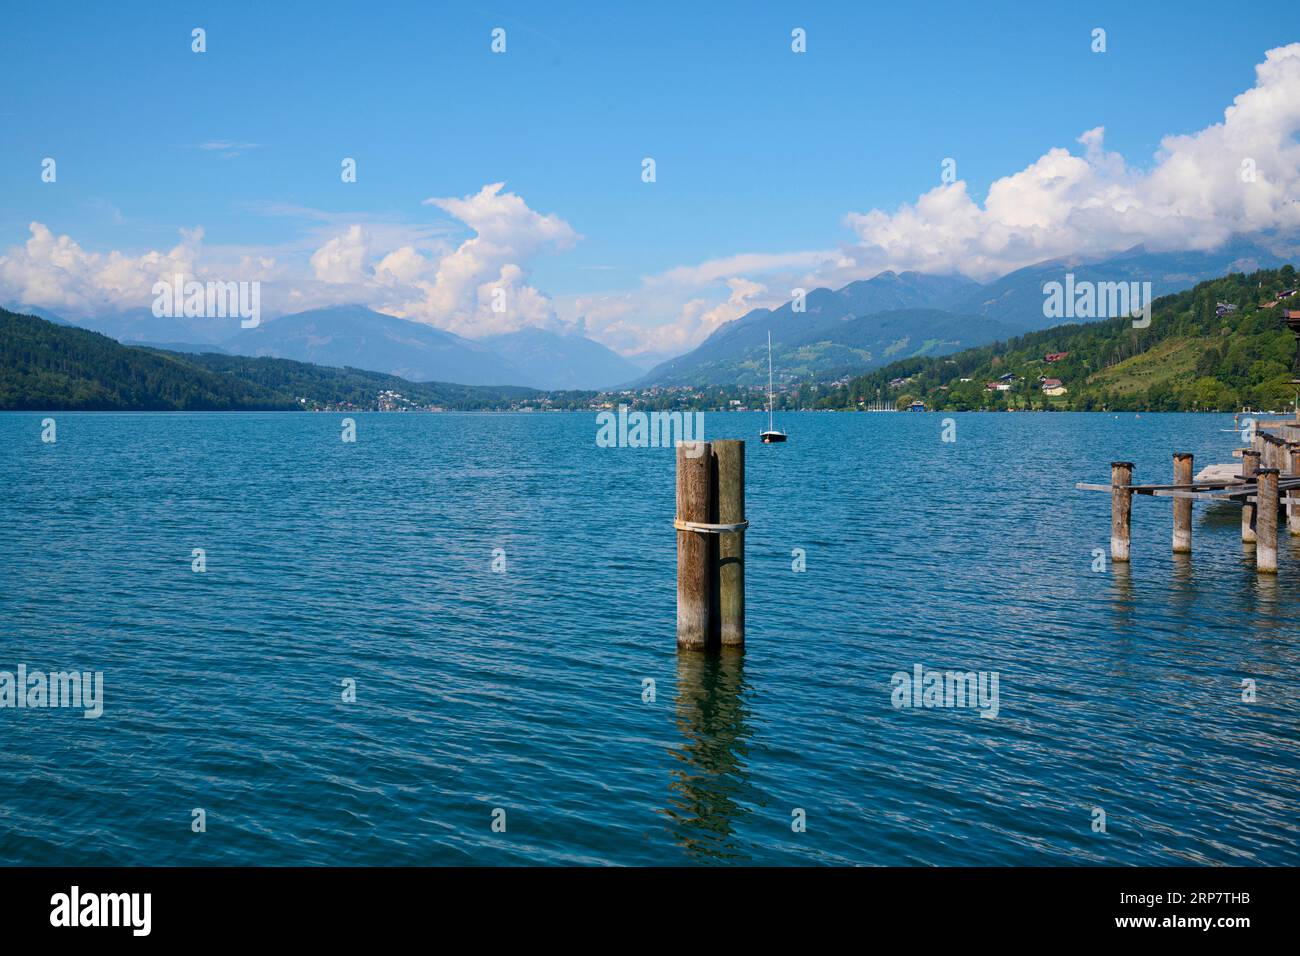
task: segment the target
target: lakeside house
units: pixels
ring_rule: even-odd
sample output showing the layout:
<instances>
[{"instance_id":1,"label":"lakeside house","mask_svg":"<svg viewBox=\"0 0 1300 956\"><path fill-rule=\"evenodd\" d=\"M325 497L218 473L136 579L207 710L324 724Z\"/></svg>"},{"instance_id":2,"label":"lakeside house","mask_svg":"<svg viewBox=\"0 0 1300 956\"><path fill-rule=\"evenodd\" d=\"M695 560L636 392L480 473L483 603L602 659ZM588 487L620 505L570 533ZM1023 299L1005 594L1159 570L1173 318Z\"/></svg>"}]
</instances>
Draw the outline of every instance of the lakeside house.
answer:
<instances>
[{"instance_id":1,"label":"lakeside house","mask_svg":"<svg viewBox=\"0 0 1300 956\"><path fill-rule=\"evenodd\" d=\"M1041 388L1043 394L1050 396L1058 396L1066 394L1068 390L1062 383L1061 379L1049 378L1042 379Z\"/></svg>"},{"instance_id":2,"label":"lakeside house","mask_svg":"<svg viewBox=\"0 0 1300 956\"><path fill-rule=\"evenodd\" d=\"M1047 353L1044 357L1044 361L1048 363L1054 363L1062 360L1069 356L1069 351L1065 352L1061 352Z\"/></svg>"},{"instance_id":3,"label":"lakeside house","mask_svg":"<svg viewBox=\"0 0 1300 956\"><path fill-rule=\"evenodd\" d=\"M918 400L911 403L908 408L908 411L915 412L922 412L926 411L926 404L922 401Z\"/></svg>"}]
</instances>

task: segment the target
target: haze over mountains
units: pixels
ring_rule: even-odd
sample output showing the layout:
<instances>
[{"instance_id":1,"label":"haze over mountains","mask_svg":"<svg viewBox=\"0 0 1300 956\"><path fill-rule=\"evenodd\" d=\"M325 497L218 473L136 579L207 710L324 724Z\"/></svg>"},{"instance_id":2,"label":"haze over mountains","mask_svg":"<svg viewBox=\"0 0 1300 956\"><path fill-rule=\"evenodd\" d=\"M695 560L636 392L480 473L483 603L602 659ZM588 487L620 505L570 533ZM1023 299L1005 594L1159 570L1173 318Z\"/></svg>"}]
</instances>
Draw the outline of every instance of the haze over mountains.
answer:
<instances>
[{"instance_id":1,"label":"haze over mountains","mask_svg":"<svg viewBox=\"0 0 1300 956\"><path fill-rule=\"evenodd\" d=\"M694 350L645 369L587 337L533 328L476 340L355 305L328 307L263 320L257 328L243 330L237 318L157 318L146 308L73 320L38 307L20 306L16 310L99 331L127 344L146 344L174 350L289 359L326 366L358 368L421 382L584 390L625 386L751 385L766 380L767 336L771 331L777 381L828 380L863 372L906 357L944 354L1060 324L1043 313L1043 286L1071 272L1077 281L1150 281L1156 297L1223 274L1280 266L1288 259L1252 239L1237 239L1212 252L1151 253L1140 247L1099 260L1055 260L1020 269L985 285L963 277L888 272L835 289L818 288L806 292L804 312L795 312L791 301L775 309L759 308L723 325Z\"/></svg>"},{"instance_id":2,"label":"haze over mountains","mask_svg":"<svg viewBox=\"0 0 1300 956\"><path fill-rule=\"evenodd\" d=\"M38 307L22 306L17 311L101 332L125 344L143 344L176 350L291 359L325 366L361 368L418 382L452 382L465 385L514 385L548 389L593 389L615 386L640 376L644 371L608 348L582 336L532 329L476 340L358 306L343 305L265 319L255 328L242 329L237 318L160 318L143 308L122 313L105 314L72 322Z\"/></svg>"}]
</instances>

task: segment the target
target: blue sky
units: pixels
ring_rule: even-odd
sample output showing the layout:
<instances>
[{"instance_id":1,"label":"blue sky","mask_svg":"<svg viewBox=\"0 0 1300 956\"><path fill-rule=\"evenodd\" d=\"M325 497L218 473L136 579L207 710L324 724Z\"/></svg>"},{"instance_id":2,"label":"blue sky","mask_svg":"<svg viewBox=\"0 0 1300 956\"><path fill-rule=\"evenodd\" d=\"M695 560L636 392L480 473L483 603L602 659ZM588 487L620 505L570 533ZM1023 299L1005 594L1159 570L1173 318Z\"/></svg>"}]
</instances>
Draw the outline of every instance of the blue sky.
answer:
<instances>
[{"instance_id":1,"label":"blue sky","mask_svg":"<svg viewBox=\"0 0 1300 956\"><path fill-rule=\"evenodd\" d=\"M1056 147L1082 156L1081 133L1104 125L1104 148L1137 169L1149 167L1164 135L1200 131L1220 121L1235 96L1251 88L1266 51L1300 40L1292 4L1074 4L644 4L78 4L9 2L1 41L7 82L0 120L0 252L25 243L34 220L90 255L138 256L175 247L181 229L201 228L204 256L231 264L236 253L274 258L282 283L313 272L306 259L330 237L360 223L374 259L408 242L434 262L476 234L472 225L424 199L474 196L499 181L533 213L562 220L573 235L522 242L519 286L545 298L521 313L523 324L575 321L598 299L627 303L621 319L587 329L625 351L678 346L707 330L682 318L685 303L782 299L793 281L847 278L885 261L877 257L847 270L810 270L804 261L736 264L735 273L656 297L645 292L647 278L739 255L829 251L860 239L845 216L898 209L939 185L940 162L952 156L970 199L981 204L992 182L1026 168ZM474 308L444 322L431 304L410 316L472 334ZM357 159L357 183L340 182L341 158ZM505 55L488 49L494 26L508 31ZM807 54L790 51L792 28L807 30ZM57 183L40 181L42 158L57 159ZM190 30L207 30L207 53L192 53ZM356 282L336 281L338 299L365 294ZM1106 53L1090 51L1092 28L1106 29ZM641 182L641 159L655 158L657 182ZM676 339L634 332L678 323ZM763 293L738 292L727 280L766 286ZM0 299L20 293L11 274ZM329 297L316 288L302 302Z\"/></svg>"}]
</instances>

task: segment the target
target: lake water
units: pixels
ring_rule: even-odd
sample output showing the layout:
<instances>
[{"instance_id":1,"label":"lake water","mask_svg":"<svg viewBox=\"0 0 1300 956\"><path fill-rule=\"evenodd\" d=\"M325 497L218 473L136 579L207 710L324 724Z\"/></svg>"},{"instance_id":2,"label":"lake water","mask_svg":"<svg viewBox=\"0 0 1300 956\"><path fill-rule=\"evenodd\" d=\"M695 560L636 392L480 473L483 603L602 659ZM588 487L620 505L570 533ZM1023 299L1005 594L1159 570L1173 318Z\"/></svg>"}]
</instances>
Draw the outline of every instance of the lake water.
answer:
<instances>
[{"instance_id":1,"label":"lake water","mask_svg":"<svg viewBox=\"0 0 1300 956\"><path fill-rule=\"evenodd\" d=\"M340 414L57 414L57 444L41 443L41 414L0 414L0 669L103 671L104 713L96 720L69 709L0 709L0 862L32 864L1060 864L1300 864L1300 547L1283 542L1277 579L1258 580L1233 509L1196 506L1191 560L1171 556L1169 500L1135 501L1132 566L1093 572L1093 549L1109 545L1109 496L1073 490L1076 480L1107 482L1111 459L1133 459L1139 481L1169 481L1172 451L1194 451L1198 465L1231 459L1230 415L955 414L957 442L941 442L942 414L784 414L788 445L760 446L763 414L706 414L706 436L747 438L748 646L742 657L679 656L676 650L672 450L596 447L594 414L357 414L357 442L340 441ZM890 675L917 666L999 674L997 718L970 708L894 708ZM206 833L191 832L193 809L206 811ZM206 552L206 572L192 571L193 548ZM1256 680L1256 701L1243 702L1243 679ZM506 832L492 830L495 809L505 810Z\"/></svg>"}]
</instances>

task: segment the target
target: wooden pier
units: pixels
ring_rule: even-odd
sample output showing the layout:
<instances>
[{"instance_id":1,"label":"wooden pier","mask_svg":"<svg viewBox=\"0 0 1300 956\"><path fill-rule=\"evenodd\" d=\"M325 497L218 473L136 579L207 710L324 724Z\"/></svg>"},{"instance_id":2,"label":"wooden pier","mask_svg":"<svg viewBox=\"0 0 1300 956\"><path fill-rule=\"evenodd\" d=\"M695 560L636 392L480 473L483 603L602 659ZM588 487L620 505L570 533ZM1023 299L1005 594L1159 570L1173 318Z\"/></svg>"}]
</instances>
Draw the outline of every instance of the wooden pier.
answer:
<instances>
[{"instance_id":1,"label":"wooden pier","mask_svg":"<svg viewBox=\"0 0 1300 956\"><path fill-rule=\"evenodd\" d=\"M1112 505L1111 556L1113 562L1129 562L1131 511L1134 496L1165 497L1173 499L1172 551L1176 553L1191 553L1192 545L1191 507L1195 500L1228 502L1242 507L1241 541L1255 544L1256 569L1261 574L1276 574L1279 513L1285 514L1287 533L1300 537L1300 411L1294 420L1263 422L1257 426L1250 447L1233 452L1242 462L1210 465L1194 476L1193 455L1187 452L1173 453L1173 479L1171 484L1134 484L1134 465L1129 462L1112 462L1110 484L1076 483L1077 490L1110 492Z\"/></svg>"}]
</instances>

